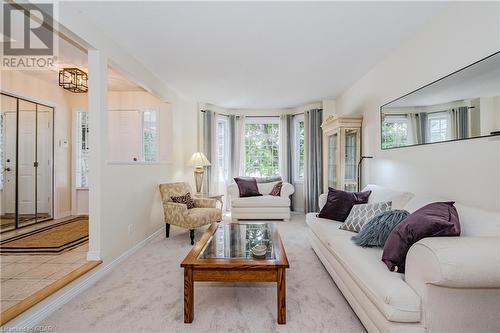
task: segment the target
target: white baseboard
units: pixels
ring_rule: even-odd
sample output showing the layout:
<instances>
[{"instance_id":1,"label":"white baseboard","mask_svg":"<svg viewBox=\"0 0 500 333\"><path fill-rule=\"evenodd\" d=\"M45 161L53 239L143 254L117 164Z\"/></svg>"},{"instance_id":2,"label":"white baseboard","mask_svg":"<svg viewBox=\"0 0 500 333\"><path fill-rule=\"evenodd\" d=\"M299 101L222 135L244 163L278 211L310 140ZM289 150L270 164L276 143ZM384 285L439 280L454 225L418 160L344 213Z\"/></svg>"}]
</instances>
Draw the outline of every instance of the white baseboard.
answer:
<instances>
[{"instance_id":1,"label":"white baseboard","mask_svg":"<svg viewBox=\"0 0 500 333\"><path fill-rule=\"evenodd\" d=\"M101 252L95 251L88 251L86 257L88 261L94 261L101 260L100 253Z\"/></svg>"},{"instance_id":2,"label":"white baseboard","mask_svg":"<svg viewBox=\"0 0 500 333\"><path fill-rule=\"evenodd\" d=\"M164 226L107 264L100 265L95 268L82 277L71 283L48 298L7 323L2 328L8 327L13 332L23 332L27 329L35 326L44 319L68 302L82 292L94 284L105 275L130 256L149 243L154 238L160 234L164 234L165 228ZM89 257L90 252L86 255Z\"/></svg>"}]
</instances>

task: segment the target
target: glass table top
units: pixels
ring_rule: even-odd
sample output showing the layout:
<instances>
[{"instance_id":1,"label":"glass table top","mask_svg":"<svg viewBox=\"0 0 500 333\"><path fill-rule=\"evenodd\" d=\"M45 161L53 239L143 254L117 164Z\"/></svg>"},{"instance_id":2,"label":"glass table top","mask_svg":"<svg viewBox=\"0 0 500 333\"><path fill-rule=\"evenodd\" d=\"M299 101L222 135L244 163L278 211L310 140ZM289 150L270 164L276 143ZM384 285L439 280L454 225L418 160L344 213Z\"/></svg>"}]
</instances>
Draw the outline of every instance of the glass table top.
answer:
<instances>
[{"instance_id":1,"label":"glass table top","mask_svg":"<svg viewBox=\"0 0 500 333\"><path fill-rule=\"evenodd\" d=\"M255 245L267 245L267 250L266 255L261 258L269 260L275 259L274 247L272 241L274 228L272 224L266 223L242 224L230 223L228 224L219 224L217 229L208 241L198 256L199 259L254 259L251 250Z\"/></svg>"}]
</instances>

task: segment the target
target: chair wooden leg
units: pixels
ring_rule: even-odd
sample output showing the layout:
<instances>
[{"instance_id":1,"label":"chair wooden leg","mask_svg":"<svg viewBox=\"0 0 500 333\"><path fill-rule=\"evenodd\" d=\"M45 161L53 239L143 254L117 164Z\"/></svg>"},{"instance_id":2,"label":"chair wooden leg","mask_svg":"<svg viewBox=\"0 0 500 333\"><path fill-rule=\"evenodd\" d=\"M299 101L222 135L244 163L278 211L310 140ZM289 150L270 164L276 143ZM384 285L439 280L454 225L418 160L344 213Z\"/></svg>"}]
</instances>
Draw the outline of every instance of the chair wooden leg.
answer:
<instances>
[{"instance_id":1,"label":"chair wooden leg","mask_svg":"<svg viewBox=\"0 0 500 333\"><path fill-rule=\"evenodd\" d=\"M194 229L190 229L190 233L191 245L194 245Z\"/></svg>"},{"instance_id":2,"label":"chair wooden leg","mask_svg":"<svg viewBox=\"0 0 500 333\"><path fill-rule=\"evenodd\" d=\"M170 224L166 224L166 238L169 238L170 230Z\"/></svg>"}]
</instances>

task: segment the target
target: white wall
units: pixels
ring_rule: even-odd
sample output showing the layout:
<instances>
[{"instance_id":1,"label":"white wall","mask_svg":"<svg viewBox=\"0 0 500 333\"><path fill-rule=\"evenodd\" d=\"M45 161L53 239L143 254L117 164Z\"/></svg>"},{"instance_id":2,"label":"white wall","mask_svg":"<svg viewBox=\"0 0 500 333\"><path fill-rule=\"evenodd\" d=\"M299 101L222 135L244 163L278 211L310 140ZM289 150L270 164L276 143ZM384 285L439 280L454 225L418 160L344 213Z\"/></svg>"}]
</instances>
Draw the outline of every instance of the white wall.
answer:
<instances>
[{"instance_id":1,"label":"white wall","mask_svg":"<svg viewBox=\"0 0 500 333\"><path fill-rule=\"evenodd\" d=\"M486 3L454 3L441 15L429 24L413 38L405 43L353 85L336 100L336 111L343 114L359 113L364 115L363 132L363 149L365 155L373 155L375 159L365 161L364 183L371 182L397 189L404 189L416 192L430 193L470 205L491 210L500 210L500 138L486 138L381 151L380 146L380 137L379 110L380 106L396 98L500 50L500 3L496 2Z\"/></svg>"},{"instance_id":2,"label":"white wall","mask_svg":"<svg viewBox=\"0 0 500 333\"><path fill-rule=\"evenodd\" d=\"M194 182L190 168L186 167L185 163L196 148L196 124L197 104L177 100L173 103L165 103L148 93L135 91L133 92L108 92L107 106L108 110L128 109L158 108L160 112L160 139L163 143L159 148L168 150L159 154L165 156L160 163L155 164L125 163L121 164L111 163L106 163L103 171L105 181L101 190L102 202L103 207L101 221L101 259L106 260L114 258L164 226L163 210L157 185L164 182L183 181ZM84 110L88 107L86 99L81 97L72 101L73 110ZM132 231L129 235L129 227Z\"/></svg>"},{"instance_id":3,"label":"white wall","mask_svg":"<svg viewBox=\"0 0 500 333\"><path fill-rule=\"evenodd\" d=\"M71 147L65 148L58 145L61 140L69 140L71 137L71 109L69 103L69 93L58 86L56 82L32 75L30 75L22 71L12 71L1 71L1 84L0 89L4 92L19 96L27 99L54 107L54 168L55 172L54 183L54 218L60 218L65 217L71 214L71 151Z\"/></svg>"}]
</instances>

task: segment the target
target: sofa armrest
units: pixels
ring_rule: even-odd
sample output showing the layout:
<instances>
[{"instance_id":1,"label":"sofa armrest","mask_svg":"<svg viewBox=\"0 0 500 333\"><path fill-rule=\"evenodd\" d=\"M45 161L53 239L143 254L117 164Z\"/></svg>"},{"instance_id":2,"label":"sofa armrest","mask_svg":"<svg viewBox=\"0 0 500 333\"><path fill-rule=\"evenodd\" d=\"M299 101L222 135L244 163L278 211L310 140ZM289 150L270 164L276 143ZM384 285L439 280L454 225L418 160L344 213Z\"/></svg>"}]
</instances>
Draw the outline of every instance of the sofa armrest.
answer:
<instances>
[{"instance_id":1,"label":"sofa armrest","mask_svg":"<svg viewBox=\"0 0 500 333\"><path fill-rule=\"evenodd\" d=\"M238 198L239 196L239 189L236 183L231 183L227 188L227 193L230 198Z\"/></svg>"},{"instance_id":2,"label":"sofa armrest","mask_svg":"<svg viewBox=\"0 0 500 333\"><path fill-rule=\"evenodd\" d=\"M326 193L324 193L319 196L319 206L320 212L322 208L323 208L327 201L327 198L328 194Z\"/></svg>"},{"instance_id":3,"label":"sofa armrest","mask_svg":"<svg viewBox=\"0 0 500 333\"><path fill-rule=\"evenodd\" d=\"M405 280L419 295L423 296L427 284L451 288L500 288L500 237L437 237L423 239L412 246L407 254Z\"/></svg>"},{"instance_id":4,"label":"sofa armrest","mask_svg":"<svg viewBox=\"0 0 500 333\"><path fill-rule=\"evenodd\" d=\"M280 196L283 197L288 197L292 195L295 191L295 187L291 183L285 182L283 182L282 185Z\"/></svg>"},{"instance_id":5,"label":"sofa armrest","mask_svg":"<svg viewBox=\"0 0 500 333\"><path fill-rule=\"evenodd\" d=\"M194 198L194 203L196 208L215 208L216 206L216 201L215 199L207 198Z\"/></svg>"}]
</instances>

